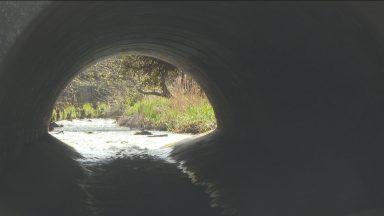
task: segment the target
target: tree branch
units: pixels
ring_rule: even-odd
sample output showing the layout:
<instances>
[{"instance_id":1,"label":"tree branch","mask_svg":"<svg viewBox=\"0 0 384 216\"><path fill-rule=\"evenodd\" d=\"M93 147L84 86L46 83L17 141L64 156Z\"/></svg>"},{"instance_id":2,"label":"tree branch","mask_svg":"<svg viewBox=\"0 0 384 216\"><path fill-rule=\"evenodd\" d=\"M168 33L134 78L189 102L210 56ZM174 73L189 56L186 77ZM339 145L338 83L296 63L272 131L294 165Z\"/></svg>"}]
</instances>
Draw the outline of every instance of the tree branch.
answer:
<instances>
[{"instance_id":1,"label":"tree branch","mask_svg":"<svg viewBox=\"0 0 384 216\"><path fill-rule=\"evenodd\" d=\"M160 92L154 91L145 91L138 87L137 90L139 93L147 95L154 95L163 97L167 97L164 95L165 94Z\"/></svg>"}]
</instances>

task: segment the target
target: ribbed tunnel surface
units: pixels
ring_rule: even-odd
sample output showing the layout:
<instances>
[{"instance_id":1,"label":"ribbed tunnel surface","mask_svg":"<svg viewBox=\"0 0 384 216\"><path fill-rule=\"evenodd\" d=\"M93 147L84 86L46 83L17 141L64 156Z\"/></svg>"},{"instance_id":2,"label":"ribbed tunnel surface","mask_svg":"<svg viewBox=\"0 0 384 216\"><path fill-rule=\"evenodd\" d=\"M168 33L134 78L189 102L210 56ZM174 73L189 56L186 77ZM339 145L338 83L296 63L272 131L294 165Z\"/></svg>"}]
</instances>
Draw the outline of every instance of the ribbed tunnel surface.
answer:
<instances>
[{"instance_id":1,"label":"ribbed tunnel surface","mask_svg":"<svg viewBox=\"0 0 384 216\"><path fill-rule=\"evenodd\" d=\"M97 59L122 51L158 57L192 73L203 87L216 111L219 127L214 133L191 142L178 145L172 155L196 174L201 182L211 182L220 195L217 201L229 214L244 215L290 215L294 216L353 215L382 215L384 206L384 195L382 163L384 116L383 110L384 85L381 13L384 5L379 3L291 3L211 2L207 3L149 2L126 2L14 3L0 3L1 50L0 63L0 136L1 160L0 213L7 215L93 215L87 191L80 183L86 173L73 159L79 155L47 134L47 126L51 110L60 92L79 70Z\"/></svg>"}]
</instances>

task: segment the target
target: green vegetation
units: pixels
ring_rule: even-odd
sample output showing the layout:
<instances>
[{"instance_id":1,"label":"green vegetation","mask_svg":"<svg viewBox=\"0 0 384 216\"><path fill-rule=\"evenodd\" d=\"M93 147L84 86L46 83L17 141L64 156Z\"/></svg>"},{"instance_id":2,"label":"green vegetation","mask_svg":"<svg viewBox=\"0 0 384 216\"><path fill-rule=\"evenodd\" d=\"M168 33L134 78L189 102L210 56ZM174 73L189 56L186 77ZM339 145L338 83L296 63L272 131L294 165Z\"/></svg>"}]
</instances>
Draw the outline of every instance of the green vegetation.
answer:
<instances>
[{"instance_id":1,"label":"green vegetation","mask_svg":"<svg viewBox=\"0 0 384 216\"><path fill-rule=\"evenodd\" d=\"M68 120L78 119L91 118L105 118L107 115L107 111L109 110L109 106L107 104L103 103L97 104L95 108L91 103L86 103L81 106L77 106L70 104L61 104L60 106L56 106L53 111L52 114L51 121Z\"/></svg>"},{"instance_id":2,"label":"green vegetation","mask_svg":"<svg viewBox=\"0 0 384 216\"><path fill-rule=\"evenodd\" d=\"M212 130L216 127L216 121L213 109L201 88L191 77L170 64L151 57L120 55L98 62L79 74L63 92L58 101L52 113L52 121L88 118L115 118L120 126L125 126L137 129L167 130L179 133L200 133Z\"/></svg>"},{"instance_id":3,"label":"green vegetation","mask_svg":"<svg viewBox=\"0 0 384 216\"><path fill-rule=\"evenodd\" d=\"M147 97L137 103L133 106L126 110L126 116L142 116L148 127L159 130L163 129L175 132L184 133L200 133L212 130L216 127L214 111L206 98L193 98L196 100L190 100L193 96L189 96L175 97L171 99L160 98L151 96L153 97ZM183 106L179 105L183 104Z\"/></svg>"},{"instance_id":4,"label":"green vegetation","mask_svg":"<svg viewBox=\"0 0 384 216\"><path fill-rule=\"evenodd\" d=\"M79 119L90 118L116 118L121 126L132 126L127 121L128 117L139 116L142 118L136 118L142 129L166 130L178 133L191 133L195 134L209 131L215 129L216 125L215 115L212 107L206 98L189 95L188 96L182 95L182 96L169 99L162 97L148 96L131 105L126 105L122 107L113 107L105 103L100 103L95 106L90 103L86 103L81 106L68 105L54 108L52 115L52 121Z\"/></svg>"}]
</instances>

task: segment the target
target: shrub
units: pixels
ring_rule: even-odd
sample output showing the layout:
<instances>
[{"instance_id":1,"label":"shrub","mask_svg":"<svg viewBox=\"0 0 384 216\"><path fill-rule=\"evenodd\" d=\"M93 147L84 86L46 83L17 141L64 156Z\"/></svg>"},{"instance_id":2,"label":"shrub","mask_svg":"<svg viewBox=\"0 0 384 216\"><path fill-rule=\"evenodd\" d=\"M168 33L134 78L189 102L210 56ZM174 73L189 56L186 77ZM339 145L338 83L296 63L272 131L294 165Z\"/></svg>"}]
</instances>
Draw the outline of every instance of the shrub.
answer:
<instances>
[{"instance_id":1,"label":"shrub","mask_svg":"<svg viewBox=\"0 0 384 216\"><path fill-rule=\"evenodd\" d=\"M162 97L150 96L145 97L138 101L133 101L130 99L122 99L111 104L105 103L98 103L95 109L92 104L86 103L80 106L68 105L57 107L52 111L52 121L56 121L65 119L119 117L118 124L134 128L147 129L166 130L181 133L193 133L193 134L205 132L216 128L216 120L214 112L209 102L206 98L199 95L183 94L177 94L170 99Z\"/></svg>"},{"instance_id":2,"label":"shrub","mask_svg":"<svg viewBox=\"0 0 384 216\"><path fill-rule=\"evenodd\" d=\"M106 117L108 110L109 112L110 106L106 103L99 103L96 108L96 116L97 118Z\"/></svg>"},{"instance_id":3,"label":"shrub","mask_svg":"<svg viewBox=\"0 0 384 216\"><path fill-rule=\"evenodd\" d=\"M93 107L92 104L88 103L84 103L86 104L83 104L82 109L82 115L83 113L82 117L85 118L95 118L96 116L96 111Z\"/></svg>"},{"instance_id":4,"label":"shrub","mask_svg":"<svg viewBox=\"0 0 384 216\"><path fill-rule=\"evenodd\" d=\"M70 105L66 107L64 111L65 111L66 117L66 119L75 119L79 117L78 112L75 106L71 105Z\"/></svg>"},{"instance_id":5,"label":"shrub","mask_svg":"<svg viewBox=\"0 0 384 216\"><path fill-rule=\"evenodd\" d=\"M175 98L169 99L157 97L147 97L143 99L127 109L125 112L126 117L139 115L144 117L141 124L146 124L148 129L152 129L153 125L157 129L164 129L180 133L202 133L214 129L216 126L216 121L213 109L207 99L202 97L198 99L194 98L188 101L188 94L182 98ZM125 123L129 123L131 121L124 121ZM128 126L135 126L133 125L125 125Z\"/></svg>"}]
</instances>

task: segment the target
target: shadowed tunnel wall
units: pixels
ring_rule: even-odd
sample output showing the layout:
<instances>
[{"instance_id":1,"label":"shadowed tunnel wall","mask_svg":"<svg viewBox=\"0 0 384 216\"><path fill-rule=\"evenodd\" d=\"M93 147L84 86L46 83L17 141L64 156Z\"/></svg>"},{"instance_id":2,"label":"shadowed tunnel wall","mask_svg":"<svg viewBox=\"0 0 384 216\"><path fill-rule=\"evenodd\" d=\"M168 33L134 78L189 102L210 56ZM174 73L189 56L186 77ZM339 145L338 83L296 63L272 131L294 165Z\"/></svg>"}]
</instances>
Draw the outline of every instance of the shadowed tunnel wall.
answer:
<instances>
[{"instance_id":1,"label":"shadowed tunnel wall","mask_svg":"<svg viewBox=\"0 0 384 216\"><path fill-rule=\"evenodd\" d=\"M46 134L51 110L60 92L79 70L100 58L123 51L158 57L192 73L205 90L215 109L219 125L218 130L208 136L177 146L172 154L177 160L182 161L203 180L213 183L220 194L219 202L238 215L304 215L318 216L347 215L360 212L372 215L384 207L383 169L384 115L384 84L382 39L383 31L379 21L382 4L318 3L253 3L211 2L207 3L95 2L96 3L21 3L13 5L2 3L1 26L5 31L1 34L0 79L0 169L1 181L0 210L10 215L92 215L84 189L77 182L85 173L73 160L78 154Z\"/></svg>"}]
</instances>

